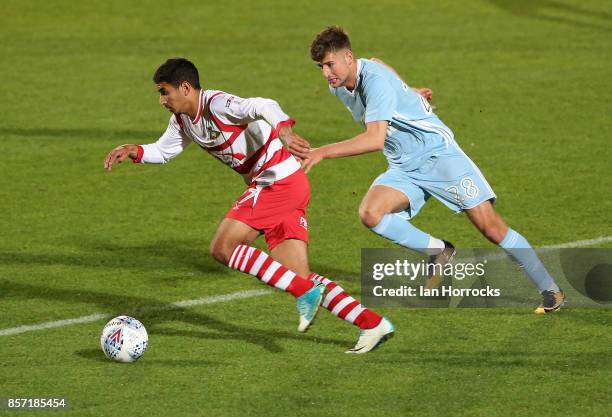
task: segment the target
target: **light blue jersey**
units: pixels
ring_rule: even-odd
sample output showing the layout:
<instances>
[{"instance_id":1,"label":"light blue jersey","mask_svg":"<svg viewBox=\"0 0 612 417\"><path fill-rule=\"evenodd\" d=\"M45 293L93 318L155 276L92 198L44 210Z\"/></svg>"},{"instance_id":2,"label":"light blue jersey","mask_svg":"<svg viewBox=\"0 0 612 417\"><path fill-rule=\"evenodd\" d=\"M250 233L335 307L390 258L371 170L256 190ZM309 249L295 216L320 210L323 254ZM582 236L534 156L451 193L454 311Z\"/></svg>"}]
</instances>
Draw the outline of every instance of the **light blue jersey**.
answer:
<instances>
[{"instance_id":1,"label":"light blue jersey","mask_svg":"<svg viewBox=\"0 0 612 417\"><path fill-rule=\"evenodd\" d=\"M367 123L386 120L388 124L384 146L384 153L389 162L389 169L374 180L373 185L393 188L405 194L410 204L402 212L386 213L372 231L400 245L431 255L430 249L448 248L447 243L433 238L412 225L408 220L415 216L432 196L456 212L474 208L488 200L494 202L496 195L478 168L456 143L452 133L433 112L427 100L403 83L394 72L382 64L366 59L358 59L357 64L357 78L354 90L350 91L344 87L330 89L347 107L355 120L364 127ZM531 247L525 238L509 228L499 245L524 268L531 280L542 293L547 292L556 293L561 291L537 256L533 250L524 250ZM545 311L546 300L535 312ZM564 295L561 293L560 307L563 303Z\"/></svg>"},{"instance_id":2,"label":"light blue jersey","mask_svg":"<svg viewBox=\"0 0 612 417\"><path fill-rule=\"evenodd\" d=\"M366 59L358 59L357 64L357 79L354 91L349 91L346 87L335 88L330 86L331 92L339 98L350 111L354 119L364 127L369 122L385 120L389 122L384 145L384 153L389 163L389 169L375 180L373 185L383 185L394 188L406 194L411 203L405 213L407 218L414 217L423 206L430 196L434 196L452 210L457 212L474 207L487 200L495 200L495 194L480 171L467 155L463 152L455 141L452 131L436 116L427 100L408 86L391 70L382 64Z\"/></svg>"},{"instance_id":3,"label":"light blue jersey","mask_svg":"<svg viewBox=\"0 0 612 417\"><path fill-rule=\"evenodd\" d=\"M445 150L454 140L452 131L436 116L427 100L407 85L392 71L382 64L366 59L358 59L357 64L357 79L355 89L351 91L344 87L336 88L330 86L331 92L339 98L350 111L354 119L364 127L366 123L383 120L387 120L389 124L385 142L384 153L391 165L409 171L419 167L432 156Z\"/></svg>"}]
</instances>

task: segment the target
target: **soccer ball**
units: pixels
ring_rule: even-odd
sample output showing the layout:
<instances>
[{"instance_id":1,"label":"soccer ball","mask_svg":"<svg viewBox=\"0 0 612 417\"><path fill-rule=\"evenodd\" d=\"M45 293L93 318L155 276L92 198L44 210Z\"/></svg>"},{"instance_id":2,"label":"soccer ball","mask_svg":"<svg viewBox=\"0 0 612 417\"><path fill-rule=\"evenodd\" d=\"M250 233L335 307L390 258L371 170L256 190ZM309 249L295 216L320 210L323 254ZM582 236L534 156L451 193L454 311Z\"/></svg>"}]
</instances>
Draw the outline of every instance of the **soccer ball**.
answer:
<instances>
[{"instance_id":1,"label":"soccer ball","mask_svg":"<svg viewBox=\"0 0 612 417\"><path fill-rule=\"evenodd\" d=\"M102 350L107 358L120 362L133 362L140 358L146 350L148 345L148 334L143 324L136 319L128 316L119 316L109 321L103 328L100 340Z\"/></svg>"}]
</instances>

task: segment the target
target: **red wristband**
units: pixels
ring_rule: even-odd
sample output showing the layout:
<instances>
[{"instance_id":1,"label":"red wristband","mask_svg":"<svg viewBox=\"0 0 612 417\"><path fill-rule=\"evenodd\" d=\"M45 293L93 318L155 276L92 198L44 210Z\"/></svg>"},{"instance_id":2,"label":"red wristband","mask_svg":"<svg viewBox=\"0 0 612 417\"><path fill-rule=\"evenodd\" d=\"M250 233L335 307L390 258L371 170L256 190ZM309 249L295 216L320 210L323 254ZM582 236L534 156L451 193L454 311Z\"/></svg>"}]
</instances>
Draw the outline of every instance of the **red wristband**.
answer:
<instances>
[{"instance_id":1,"label":"red wristband","mask_svg":"<svg viewBox=\"0 0 612 417\"><path fill-rule=\"evenodd\" d=\"M296 121L290 118L284 121L279 122L276 126L275 129L276 133L278 134L281 128L285 126L294 126L296 123Z\"/></svg>"},{"instance_id":2,"label":"red wristband","mask_svg":"<svg viewBox=\"0 0 612 417\"><path fill-rule=\"evenodd\" d=\"M144 153L144 150L141 145L137 145L137 156L134 160L133 158L133 163L141 163L142 158Z\"/></svg>"}]
</instances>

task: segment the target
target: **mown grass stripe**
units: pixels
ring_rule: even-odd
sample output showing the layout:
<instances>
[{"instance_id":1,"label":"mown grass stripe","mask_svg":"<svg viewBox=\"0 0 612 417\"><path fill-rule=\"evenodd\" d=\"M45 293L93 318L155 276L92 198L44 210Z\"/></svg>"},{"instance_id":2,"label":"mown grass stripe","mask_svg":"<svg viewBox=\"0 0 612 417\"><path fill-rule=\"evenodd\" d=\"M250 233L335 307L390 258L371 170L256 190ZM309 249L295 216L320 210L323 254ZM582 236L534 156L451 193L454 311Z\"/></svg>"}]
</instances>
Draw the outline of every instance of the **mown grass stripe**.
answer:
<instances>
[{"instance_id":1,"label":"mown grass stripe","mask_svg":"<svg viewBox=\"0 0 612 417\"><path fill-rule=\"evenodd\" d=\"M33 325L27 325L4 329L0 330L0 336L6 336L20 334L28 332L67 326L70 325L92 322L113 317L116 313L97 313L95 314L69 319L45 322ZM188 307L226 302L239 299L250 298L266 295L273 292L267 289L260 289L258 290L249 290L220 295L211 296L190 300L178 301L167 305L167 308L178 307ZM148 309L147 311L157 310L161 310L164 308Z\"/></svg>"}]
</instances>

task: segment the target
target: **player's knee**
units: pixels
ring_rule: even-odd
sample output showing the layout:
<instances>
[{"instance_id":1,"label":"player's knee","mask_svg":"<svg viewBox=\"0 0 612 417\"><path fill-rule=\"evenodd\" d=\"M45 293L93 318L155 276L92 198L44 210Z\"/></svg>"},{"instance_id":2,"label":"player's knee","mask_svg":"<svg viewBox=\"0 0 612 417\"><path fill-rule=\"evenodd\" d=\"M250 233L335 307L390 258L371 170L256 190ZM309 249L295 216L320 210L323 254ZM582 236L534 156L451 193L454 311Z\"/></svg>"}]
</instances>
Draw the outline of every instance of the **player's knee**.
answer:
<instances>
[{"instance_id":1,"label":"player's knee","mask_svg":"<svg viewBox=\"0 0 612 417\"><path fill-rule=\"evenodd\" d=\"M223 264L226 265L228 264L231 257L232 252L234 248L232 248L224 242L217 240L212 241L210 247L210 252L214 259Z\"/></svg>"},{"instance_id":2,"label":"player's knee","mask_svg":"<svg viewBox=\"0 0 612 417\"><path fill-rule=\"evenodd\" d=\"M359 211L360 220L365 226L369 228L373 228L380 223L385 213L380 210L370 207L361 207Z\"/></svg>"}]
</instances>

